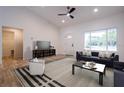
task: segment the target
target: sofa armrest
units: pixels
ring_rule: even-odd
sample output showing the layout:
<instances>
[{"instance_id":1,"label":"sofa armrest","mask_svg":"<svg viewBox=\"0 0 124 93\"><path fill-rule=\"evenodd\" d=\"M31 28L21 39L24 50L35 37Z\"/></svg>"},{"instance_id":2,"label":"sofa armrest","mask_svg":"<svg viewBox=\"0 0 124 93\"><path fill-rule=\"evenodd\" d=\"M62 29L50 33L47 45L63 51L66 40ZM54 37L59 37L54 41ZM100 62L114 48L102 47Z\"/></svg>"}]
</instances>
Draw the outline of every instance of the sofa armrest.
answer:
<instances>
[{"instance_id":1,"label":"sofa armrest","mask_svg":"<svg viewBox=\"0 0 124 93\"><path fill-rule=\"evenodd\" d=\"M124 75L124 72L119 70L116 70L115 68L114 73L114 86L117 87L124 87L124 77L123 79Z\"/></svg>"},{"instance_id":2,"label":"sofa armrest","mask_svg":"<svg viewBox=\"0 0 124 93\"><path fill-rule=\"evenodd\" d=\"M76 52L76 57L77 61L79 61L81 56L82 56L83 52L79 51Z\"/></svg>"},{"instance_id":3,"label":"sofa armrest","mask_svg":"<svg viewBox=\"0 0 124 93\"><path fill-rule=\"evenodd\" d=\"M119 61L119 55L115 55L114 60L115 61Z\"/></svg>"},{"instance_id":4,"label":"sofa armrest","mask_svg":"<svg viewBox=\"0 0 124 93\"><path fill-rule=\"evenodd\" d=\"M113 65L114 69L121 70L123 70L124 68L124 62L114 61Z\"/></svg>"}]
</instances>

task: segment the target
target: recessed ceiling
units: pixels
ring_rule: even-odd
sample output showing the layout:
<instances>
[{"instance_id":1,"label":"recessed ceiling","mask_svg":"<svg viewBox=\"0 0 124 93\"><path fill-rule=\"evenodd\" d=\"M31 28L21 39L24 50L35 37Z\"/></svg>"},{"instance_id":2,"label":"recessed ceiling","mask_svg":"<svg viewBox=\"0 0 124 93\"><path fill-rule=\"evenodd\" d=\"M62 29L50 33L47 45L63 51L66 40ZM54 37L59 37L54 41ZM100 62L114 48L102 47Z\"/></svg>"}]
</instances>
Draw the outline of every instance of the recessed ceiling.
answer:
<instances>
[{"instance_id":1,"label":"recessed ceiling","mask_svg":"<svg viewBox=\"0 0 124 93\"><path fill-rule=\"evenodd\" d=\"M76 8L76 10L71 14L76 18L72 19L66 16L58 16L59 13L66 13L67 11L66 6L48 6L44 7L38 6L31 6L33 7L29 7L27 8L34 12L38 14L45 19L51 23L57 26L58 27L64 27L72 25L81 23L97 19L105 17L114 15L124 12L124 7L122 6L95 6L97 7L93 6L72 6ZM95 7L96 8L98 9L98 12L94 12ZM62 22L62 20L65 20L65 22Z\"/></svg>"}]
</instances>

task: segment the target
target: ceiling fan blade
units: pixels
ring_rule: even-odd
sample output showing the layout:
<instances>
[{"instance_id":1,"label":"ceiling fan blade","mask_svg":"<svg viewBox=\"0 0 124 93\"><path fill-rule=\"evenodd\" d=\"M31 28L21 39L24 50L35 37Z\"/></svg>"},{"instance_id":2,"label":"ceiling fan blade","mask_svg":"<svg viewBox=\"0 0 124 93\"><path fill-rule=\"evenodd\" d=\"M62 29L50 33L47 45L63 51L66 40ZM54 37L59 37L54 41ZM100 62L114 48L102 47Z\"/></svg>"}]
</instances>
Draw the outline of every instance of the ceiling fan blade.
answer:
<instances>
[{"instance_id":1,"label":"ceiling fan blade","mask_svg":"<svg viewBox=\"0 0 124 93\"><path fill-rule=\"evenodd\" d=\"M57 14L60 16L66 15L68 14Z\"/></svg>"},{"instance_id":2,"label":"ceiling fan blade","mask_svg":"<svg viewBox=\"0 0 124 93\"><path fill-rule=\"evenodd\" d=\"M76 8L71 8L69 12L67 13L72 13L75 9Z\"/></svg>"},{"instance_id":3,"label":"ceiling fan blade","mask_svg":"<svg viewBox=\"0 0 124 93\"><path fill-rule=\"evenodd\" d=\"M70 18L74 19L73 18L75 17L71 15L70 14Z\"/></svg>"}]
</instances>

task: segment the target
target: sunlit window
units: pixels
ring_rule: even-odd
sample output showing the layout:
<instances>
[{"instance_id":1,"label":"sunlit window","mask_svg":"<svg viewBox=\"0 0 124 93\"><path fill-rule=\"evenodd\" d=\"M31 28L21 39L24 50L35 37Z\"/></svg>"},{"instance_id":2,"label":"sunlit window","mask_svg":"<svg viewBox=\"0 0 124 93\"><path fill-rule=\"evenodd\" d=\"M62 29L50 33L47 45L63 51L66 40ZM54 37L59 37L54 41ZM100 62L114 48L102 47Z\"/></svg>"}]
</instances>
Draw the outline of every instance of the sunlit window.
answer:
<instances>
[{"instance_id":1,"label":"sunlit window","mask_svg":"<svg viewBox=\"0 0 124 93\"><path fill-rule=\"evenodd\" d=\"M85 39L84 48L87 50L94 50L109 51L117 51L117 30L114 28L110 29L108 29L96 31L90 32L86 32L84 37Z\"/></svg>"}]
</instances>

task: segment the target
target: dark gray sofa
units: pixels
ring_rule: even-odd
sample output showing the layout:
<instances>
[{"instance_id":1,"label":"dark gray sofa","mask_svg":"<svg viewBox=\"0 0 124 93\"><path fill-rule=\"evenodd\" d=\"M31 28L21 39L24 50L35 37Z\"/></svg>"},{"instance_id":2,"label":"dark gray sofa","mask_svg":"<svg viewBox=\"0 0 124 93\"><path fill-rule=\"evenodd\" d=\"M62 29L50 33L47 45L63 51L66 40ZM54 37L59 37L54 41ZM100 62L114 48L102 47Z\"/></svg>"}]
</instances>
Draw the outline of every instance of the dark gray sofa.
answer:
<instances>
[{"instance_id":1,"label":"dark gray sofa","mask_svg":"<svg viewBox=\"0 0 124 93\"><path fill-rule=\"evenodd\" d=\"M117 87L124 87L124 62L116 62L118 61L114 62L114 86Z\"/></svg>"},{"instance_id":2,"label":"dark gray sofa","mask_svg":"<svg viewBox=\"0 0 124 93\"><path fill-rule=\"evenodd\" d=\"M95 61L93 62L104 64L108 67L113 67L113 62L115 61L119 61L119 56L114 54L113 52L110 58L103 58L99 57L99 52L93 52L92 50L91 55L92 56L87 56L82 54L84 53L81 51L77 51L76 54L76 58L78 62L82 60L85 61Z\"/></svg>"}]
</instances>

